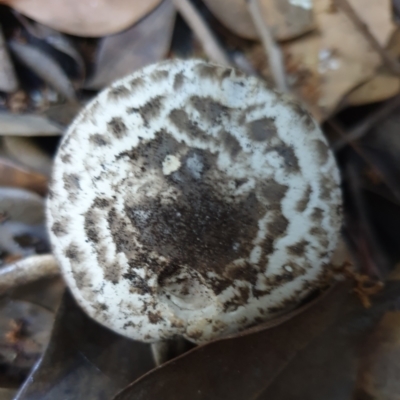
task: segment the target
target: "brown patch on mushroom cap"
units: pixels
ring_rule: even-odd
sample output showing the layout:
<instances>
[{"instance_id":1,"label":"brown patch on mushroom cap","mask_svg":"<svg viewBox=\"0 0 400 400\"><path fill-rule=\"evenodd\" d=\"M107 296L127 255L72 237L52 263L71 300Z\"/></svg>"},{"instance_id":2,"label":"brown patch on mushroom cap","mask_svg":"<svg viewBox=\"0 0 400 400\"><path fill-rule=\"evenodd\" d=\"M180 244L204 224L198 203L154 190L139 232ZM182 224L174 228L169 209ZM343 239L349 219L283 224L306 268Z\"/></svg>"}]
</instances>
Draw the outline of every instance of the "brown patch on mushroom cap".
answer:
<instances>
[{"instance_id":1,"label":"brown patch on mushroom cap","mask_svg":"<svg viewBox=\"0 0 400 400\"><path fill-rule=\"evenodd\" d=\"M274 118L270 118L266 117L261 119L252 121L248 123L248 131L251 138L256 141L266 141L277 136L277 130Z\"/></svg>"}]
</instances>

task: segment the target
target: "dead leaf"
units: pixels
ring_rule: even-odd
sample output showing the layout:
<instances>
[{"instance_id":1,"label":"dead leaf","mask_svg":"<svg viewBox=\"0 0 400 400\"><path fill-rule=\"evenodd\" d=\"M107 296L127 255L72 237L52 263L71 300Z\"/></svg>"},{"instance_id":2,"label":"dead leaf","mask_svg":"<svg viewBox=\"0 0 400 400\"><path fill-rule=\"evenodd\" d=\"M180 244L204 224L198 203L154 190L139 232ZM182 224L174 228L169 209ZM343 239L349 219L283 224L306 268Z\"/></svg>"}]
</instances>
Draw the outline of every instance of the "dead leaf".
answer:
<instances>
[{"instance_id":1,"label":"dead leaf","mask_svg":"<svg viewBox=\"0 0 400 400\"><path fill-rule=\"evenodd\" d=\"M3 217L5 219L32 225L39 224L43 224L45 216L44 209L44 199L35 193L33 193L23 189L6 187L0 187L0 213Z\"/></svg>"},{"instance_id":2,"label":"dead leaf","mask_svg":"<svg viewBox=\"0 0 400 400\"><path fill-rule=\"evenodd\" d=\"M78 36L97 37L112 34L120 31L135 23L158 5L161 0L102 0L90 1L72 0L59 2L55 2L51 0L2 0L1 2L17 10L32 19L59 31Z\"/></svg>"},{"instance_id":3,"label":"dead leaf","mask_svg":"<svg viewBox=\"0 0 400 400\"><path fill-rule=\"evenodd\" d=\"M18 12L14 12L14 14L18 20L31 36L44 41L51 46L61 52L67 55L75 61L79 71L79 76L83 79L85 75L85 65L82 57L75 47L71 39L65 35L49 27L34 21L30 20Z\"/></svg>"},{"instance_id":4,"label":"dead leaf","mask_svg":"<svg viewBox=\"0 0 400 400\"><path fill-rule=\"evenodd\" d=\"M44 175L26 170L15 164L3 158L0 158L0 186L16 187L18 188L30 190L37 193L44 196L47 192L48 186L48 178Z\"/></svg>"},{"instance_id":5,"label":"dead leaf","mask_svg":"<svg viewBox=\"0 0 400 400\"><path fill-rule=\"evenodd\" d=\"M16 393L16 390L14 389L4 388L0 388L0 400L13 400Z\"/></svg>"},{"instance_id":6,"label":"dead leaf","mask_svg":"<svg viewBox=\"0 0 400 400\"><path fill-rule=\"evenodd\" d=\"M10 41L9 44L10 48L16 57L46 83L47 83L66 98L71 101L76 101L75 91L71 82L63 70L53 58L44 51L29 44L23 44L16 41Z\"/></svg>"},{"instance_id":7,"label":"dead leaf","mask_svg":"<svg viewBox=\"0 0 400 400\"><path fill-rule=\"evenodd\" d=\"M48 108L43 111L42 114L43 117L47 118L50 123L54 123L58 126L66 128L71 123L78 113L82 107L82 105L78 103L64 103L66 104L55 105Z\"/></svg>"},{"instance_id":8,"label":"dead leaf","mask_svg":"<svg viewBox=\"0 0 400 400\"><path fill-rule=\"evenodd\" d=\"M172 34L176 13L171 0L163 0L163 2L152 12L135 25L127 30L117 34L103 38L100 42L96 59L94 74L85 85L85 88L92 89L99 89L128 74L144 66L160 60L164 57L168 50Z\"/></svg>"},{"instance_id":9,"label":"dead leaf","mask_svg":"<svg viewBox=\"0 0 400 400\"><path fill-rule=\"evenodd\" d=\"M44 174L42 175L50 176L52 167L52 161L51 157L34 142L31 138L15 136L3 136L2 139L3 149L5 152L7 157L19 163L23 166L29 169Z\"/></svg>"},{"instance_id":10,"label":"dead leaf","mask_svg":"<svg viewBox=\"0 0 400 400\"><path fill-rule=\"evenodd\" d=\"M54 136L62 134L62 129L57 125L51 122L43 116L31 114L13 114L5 112L0 112L0 136L6 135L11 136Z\"/></svg>"},{"instance_id":11,"label":"dead leaf","mask_svg":"<svg viewBox=\"0 0 400 400\"><path fill-rule=\"evenodd\" d=\"M17 384L21 383L31 368L41 355L49 340L52 325L54 317L51 312L39 306L27 302L10 300L0 303L0 351L1 367L0 382Z\"/></svg>"},{"instance_id":12,"label":"dead leaf","mask_svg":"<svg viewBox=\"0 0 400 400\"><path fill-rule=\"evenodd\" d=\"M368 81L350 92L343 100L344 104L347 106L354 106L383 101L394 96L400 92L400 78L385 72L380 72Z\"/></svg>"},{"instance_id":13,"label":"dead leaf","mask_svg":"<svg viewBox=\"0 0 400 400\"><path fill-rule=\"evenodd\" d=\"M374 297L372 308L366 311L356 297L350 294L346 285L341 285L303 312L282 324L248 333L238 337L216 341L197 348L145 375L116 396L114 400L139 399L144 400L157 399L170 400L197 399L218 400L222 399L237 400L251 399L264 400L270 399L279 400L296 399L321 400L351 399L356 380L358 366L361 365L360 348L361 343L386 310L399 306L400 281L388 283L385 291Z\"/></svg>"},{"instance_id":14,"label":"dead leaf","mask_svg":"<svg viewBox=\"0 0 400 400\"><path fill-rule=\"evenodd\" d=\"M219 340L200 346L178 358L174 359L139 379L115 397L115 400L148 399L178 400L197 399L217 400L224 399L234 400L253 399L257 398L258 394L268 387L285 367L295 358L297 353L322 333L336 316L342 306L348 290L344 287L339 287L312 306L284 323L272 325L268 324L266 329L259 327L255 330L250 330L232 338Z\"/></svg>"},{"instance_id":15,"label":"dead leaf","mask_svg":"<svg viewBox=\"0 0 400 400\"><path fill-rule=\"evenodd\" d=\"M109 399L130 382L154 367L151 353L150 345L130 340L114 333L91 320L76 304L68 292L64 297L57 315L49 345L42 359L14 400L29 400L38 399L45 400L64 399L67 394L69 399L80 400L88 400Z\"/></svg>"},{"instance_id":16,"label":"dead leaf","mask_svg":"<svg viewBox=\"0 0 400 400\"><path fill-rule=\"evenodd\" d=\"M344 12L338 9L332 10L330 0L317 0L313 3L318 31L312 34L287 43L283 47L288 72L294 82L295 89L299 92L302 99L312 107L317 107L323 119L330 115L343 97L350 90L371 78L381 63L380 57L371 47L367 40L351 21ZM351 5L373 34L381 45L385 46L395 28L392 19L390 0L383 0L378 2L374 0L350 0Z\"/></svg>"},{"instance_id":17,"label":"dead leaf","mask_svg":"<svg viewBox=\"0 0 400 400\"><path fill-rule=\"evenodd\" d=\"M315 27L313 18L312 1L308 0L302 0L298 1L294 0L260 0L260 6L263 12L263 16L271 29L272 33L277 40L285 40L292 39L305 33L311 30ZM258 39L259 37L247 8L245 1L239 0L205 0L206 5L225 26L239 36L249 39Z\"/></svg>"},{"instance_id":18,"label":"dead leaf","mask_svg":"<svg viewBox=\"0 0 400 400\"><path fill-rule=\"evenodd\" d=\"M361 353L362 362L360 363L355 400L360 400L369 398L379 400L391 400L400 398L400 382L398 378L400 373L400 311L388 311L382 318L378 325L371 334L365 341Z\"/></svg>"},{"instance_id":19,"label":"dead leaf","mask_svg":"<svg viewBox=\"0 0 400 400\"><path fill-rule=\"evenodd\" d=\"M42 279L41 280L25 284L25 285L17 287L8 293L9 298L24 301L39 305L53 312L56 312L60 304L65 288L65 283L63 278L59 276L55 277Z\"/></svg>"},{"instance_id":20,"label":"dead leaf","mask_svg":"<svg viewBox=\"0 0 400 400\"><path fill-rule=\"evenodd\" d=\"M9 55L1 28L0 26L0 90L8 93L16 91L18 87L18 82L15 73L14 68Z\"/></svg>"}]
</instances>

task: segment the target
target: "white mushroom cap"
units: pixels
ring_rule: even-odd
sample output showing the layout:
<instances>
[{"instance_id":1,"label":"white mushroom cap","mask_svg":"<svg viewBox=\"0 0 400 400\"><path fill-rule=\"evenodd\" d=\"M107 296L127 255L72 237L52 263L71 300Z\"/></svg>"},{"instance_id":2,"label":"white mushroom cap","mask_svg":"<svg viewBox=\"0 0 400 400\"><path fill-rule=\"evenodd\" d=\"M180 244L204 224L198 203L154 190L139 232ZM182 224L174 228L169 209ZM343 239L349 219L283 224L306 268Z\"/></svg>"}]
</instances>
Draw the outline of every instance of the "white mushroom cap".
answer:
<instances>
[{"instance_id":1,"label":"white mushroom cap","mask_svg":"<svg viewBox=\"0 0 400 400\"><path fill-rule=\"evenodd\" d=\"M55 254L59 261L70 289L83 309L99 322L126 336L149 342L181 335L194 342L201 342L236 331L272 317L292 307L318 286L337 243L341 224L341 197L338 168L317 123L299 105L270 89L265 82L237 71L196 60L172 60L149 66L115 83L101 93L81 113L67 132L55 160L53 181L48 202L48 222Z\"/></svg>"}]
</instances>

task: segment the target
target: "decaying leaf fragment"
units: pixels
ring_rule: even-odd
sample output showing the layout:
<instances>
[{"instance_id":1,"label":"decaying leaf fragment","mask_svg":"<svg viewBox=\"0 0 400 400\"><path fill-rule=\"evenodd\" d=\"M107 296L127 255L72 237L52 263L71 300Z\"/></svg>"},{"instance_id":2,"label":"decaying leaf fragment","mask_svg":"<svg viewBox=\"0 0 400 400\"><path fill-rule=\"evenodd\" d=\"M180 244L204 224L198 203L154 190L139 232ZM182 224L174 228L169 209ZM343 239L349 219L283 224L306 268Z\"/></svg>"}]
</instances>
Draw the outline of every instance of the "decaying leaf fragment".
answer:
<instances>
[{"instance_id":1,"label":"decaying leaf fragment","mask_svg":"<svg viewBox=\"0 0 400 400\"><path fill-rule=\"evenodd\" d=\"M39 194L43 195L47 192L48 182L48 178L40 173L28 171L13 163L3 158L0 158L0 186L18 187L18 188L30 190Z\"/></svg>"},{"instance_id":2,"label":"decaying leaf fragment","mask_svg":"<svg viewBox=\"0 0 400 400\"><path fill-rule=\"evenodd\" d=\"M262 12L262 16L271 28L272 33L277 40L285 40L292 39L309 31L315 27L314 22L312 0L259 0ZM253 22L246 5L246 1L240 0L205 0L205 2L210 9L222 23L236 34L245 38L252 39L257 39L258 35Z\"/></svg>"},{"instance_id":3,"label":"decaying leaf fragment","mask_svg":"<svg viewBox=\"0 0 400 400\"><path fill-rule=\"evenodd\" d=\"M332 7L331 0L314 0L314 10L318 30L312 34L287 43L283 47L286 58L287 71L294 81L294 86L304 101L318 109L322 119L331 114L344 95L358 85L372 77L377 69L381 64L381 60L363 35L341 9ZM381 45L385 46L394 30L391 11L391 2L387 0L378 1L372 0L348 0L359 16L366 24Z\"/></svg>"},{"instance_id":4,"label":"decaying leaf fragment","mask_svg":"<svg viewBox=\"0 0 400 400\"><path fill-rule=\"evenodd\" d=\"M176 13L171 0L164 0L158 7L139 22L125 31L102 38L100 42L96 59L94 74L84 86L88 89L100 89L110 84L114 81L144 66L160 60L164 57L169 47Z\"/></svg>"},{"instance_id":5,"label":"decaying leaf fragment","mask_svg":"<svg viewBox=\"0 0 400 400\"><path fill-rule=\"evenodd\" d=\"M77 0L59 1L55 2L50 0L1 0L1 3L5 4L17 10L23 14L56 30L74 35L94 37L107 35L120 31L133 24L149 12L159 4L161 0L107 0L85 1Z\"/></svg>"},{"instance_id":6,"label":"decaying leaf fragment","mask_svg":"<svg viewBox=\"0 0 400 400\"><path fill-rule=\"evenodd\" d=\"M86 316L73 300L70 294L66 293L63 299L56 318L49 345L42 359L17 395L15 400L32 400L37 399L46 400L63 399L68 392L68 398L78 400L87 400L110 399L120 390L130 382L150 370L154 367L150 346L121 337L102 327Z\"/></svg>"}]
</instances>

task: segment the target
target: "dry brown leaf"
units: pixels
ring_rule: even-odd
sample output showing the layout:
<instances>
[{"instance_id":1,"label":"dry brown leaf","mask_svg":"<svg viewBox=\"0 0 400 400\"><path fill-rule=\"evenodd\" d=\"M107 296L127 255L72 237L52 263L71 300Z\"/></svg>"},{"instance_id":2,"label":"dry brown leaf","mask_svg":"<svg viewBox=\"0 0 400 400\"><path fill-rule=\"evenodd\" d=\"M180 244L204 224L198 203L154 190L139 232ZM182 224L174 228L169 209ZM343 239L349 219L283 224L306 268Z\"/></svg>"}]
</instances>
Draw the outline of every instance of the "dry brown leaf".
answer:
<instances>
[{"instance_id":1,"label":"dry brown leaf","mask_svg":"<svg viewBox=\"0 0 400 400\"><path fill-rule=\"evenodd\" d=\"M344 102L345 105L350 106L360 105L369 103L382 101L396 95L400 92L400 77L391 74L383 67L381 67L373 78L353 90L345 97ZM400 55L400 29L396 29L392 35L387 46L387 51L394 58L398 58Z\"/></svg>"},{"instance_id":2,"label":"dry brown leaf","mask_svg":"<svg viewBox=\"0 0 400 400\"><path fill-rule=\"evenodd\" d=\"M1 28L0 29L0 90L8 93L16 91L18 87L18 82L14 70L6 45Z\"/></svg>"},{"instance_id":3,"label":"dry brown leaf","mask_svg":"<svg viewBox=\"0 0 400 400\"><path fill-rule=\"evenodd\" d=\"M355 399L395 400L400 398L400 381L398 378L400 374L400 311L388 311L383 317L368 339L364 342L364 347L361 352L362 356L358 377L356 394Z\"/></svg>"},{"instance_id":4,"label":"dry brown leaf","mask_svg":"<svg viewBox=\"0 0 400 400\"><path fill-rule=\"evenodd\" d=\"M41 173L46 176L51 176L52 162L51 157L30 138L17 136L4 136L2 139L3 148L6 154L5 155L12 160L33 171Z\"/></svg>"},{"instance_id":5,"label":"dry brown leaf","mask_svg":"<svg viewBox=\"0 0 400 400\"><path fill-rule=\"evenodd\" d=\"M127 30L120 33L103 38L100 42L96 58L94 74L85 85L85 88L92 89L100 89L108 85L117 79L122 77L144 66L160 60L164 57L168 50L172 34L176 13L171 0L164 0L157 9L150 13L138 23Z\"/></svg>"},{"instance_id":6,"label":"dry brown leaf","mask_svg":"<svg viewBox=\"0 0 400 400\"><path fill-rule=\"evenodd\" d=\"M0 186L16 187L33 191L41 195L45 195L47 191L48 185L48 181L47 177L41 174L34 172L29 171L24 169L13 163L3 158L0 158Z\"/></svg>"},{"instance_id":7,"label":"dry brown leaf","mask_svg":"<svg viewBox=\"0 0 400 400\"><path fill-rule=\"evenodd\" d=\"M17 10L23 14L45 25L62 32L80 36L95 37L116 33L132 25L158 5L161 0L95 0L91 1L73 0L63 1L41 0L1 0L1 2Z\"/></svg>"},{"instance_id":8,"label":"dry brown leaf","mask_svg":"<svg viewBox=\"0 0 400 400\"><path fill-rule=\"evenodd\" d=\"M347 106L354 106L366 104L374 102L379 102L396 95L400 90L400 78L381 71L371 79L365 83L350 92L346 97L344 101Z\"/></svg>"},{"instance_id":9,"label":"dry brown leaf","mask_svg":"<svg viewBox=\"0 0 400 400\"><path fill-rule=\"evenodd\" d=\"M307 32L314 28L314 23L311 0L260 0L260 5L263 12L263 16L270 27L275 38L279 40L284 40L291 39ZM246 2L242 0L204 0L206 4L219 20L227 27L239 36L250 39L257 39L258 35L246 6Z\"/></svg>"},{"instance_id":10,"label":"dry brown leaf","mask_svg":"<svg viewBox=\"0 0 400 400\"><path fill-rule=\"evenodd\" d=\"M62 129L42 116L33 114L15 114L4 112L0 112L0 136L56 136L62 134Z\"/></svg>"},{"instance_id":11,"label":"dry brown leaf","mask_svg":"<svg viewBox=\"0 0 400 400\"><path fill-rule=\"evenodd\" d=\"M288 71L295 83L295 87L304 101L310 105L318 108L322 119L330 115L346 93L367 80L373 76L376 70L382 64L379 56L371 47L367 40L342 10L332 8L331 0L315 0L314 7L316 21L319 28L317 32L284 45L284 51L286 58ZM352 6L359 16L367 25L371 32L382 46L386 45L395 28L392 18L390 0L349 0Z\"/></svg>"},{"instance_id":12,"label":"dry brown leaf","mask_svg":"<svg viewBox=\"0 0 400 400\"><path fill-rule=\"evenodd\" d=\"M30 44L23 44L16 41L10 41L9 45L15 56L38 76L66 98L71 101L75 101L76 99L74 87L64 71L58 63L52 57L42 50Z\"/></svg>"}]
</instances>

